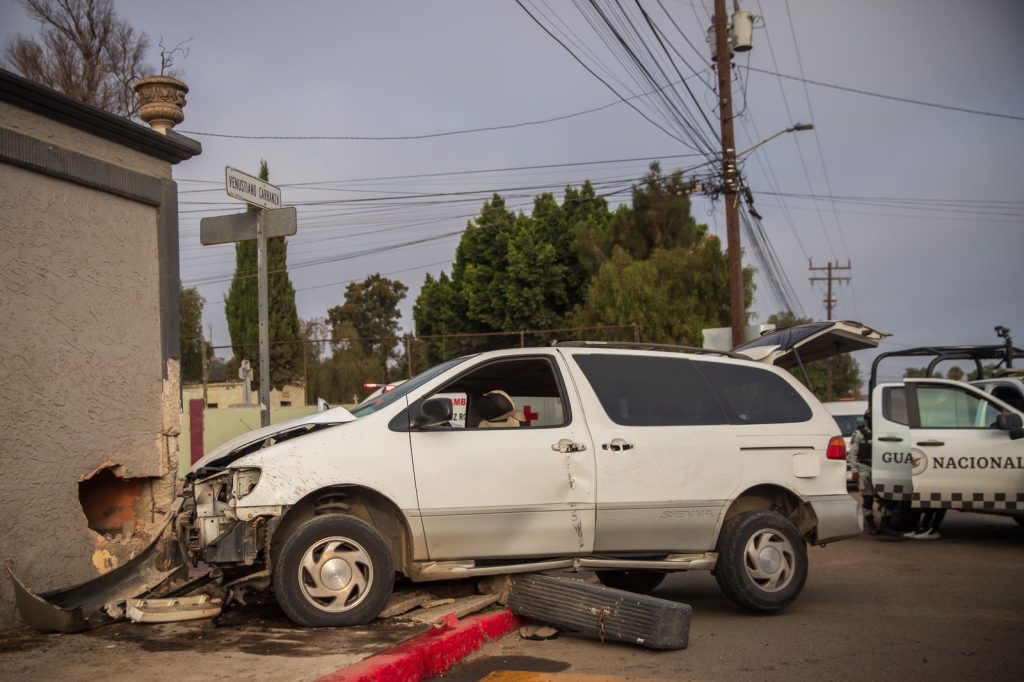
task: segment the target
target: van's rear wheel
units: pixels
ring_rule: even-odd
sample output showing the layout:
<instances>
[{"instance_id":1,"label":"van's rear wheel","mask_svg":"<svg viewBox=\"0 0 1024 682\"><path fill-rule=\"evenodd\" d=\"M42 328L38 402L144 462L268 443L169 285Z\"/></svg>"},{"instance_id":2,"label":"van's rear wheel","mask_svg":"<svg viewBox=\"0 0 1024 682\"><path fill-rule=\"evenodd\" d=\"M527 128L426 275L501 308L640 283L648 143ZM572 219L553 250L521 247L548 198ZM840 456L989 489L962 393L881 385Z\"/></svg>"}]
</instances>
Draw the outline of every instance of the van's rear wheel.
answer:
<instances>
[{"instance_id":1,"label":"van's rear wheel","mask_svg":"<svg viewBox=\"0 0 1024 682\"><path fill-rule=\"evenodd\" d=\"M607 587L624 590L640 594L648 594L660 585L666 577L664 573L648 570L606 570L596 572L598 580Z\"/></svg>"},{"instance_id":2,"label":"van's rear wheel","mask_svg":"<svg viewBox=\"0 0 1024 682\"><path fill-rule=\"evenodd\" d=\"M276 599L289 618L298 624L310 627L346 626L367 623L374 619L384 607L392 592L394 577L392 560L386 544L375 530L360 519L340 514L331 514L316 517L304 523L286 539L275 558L272 577Z\"/></svg>"},{"instance_id":3,"label":"van's rear wheel","mask_svg":"<svg viewBox=\"0 0 1024 682\"><path fill-rule=\"evenodd\" d=\"M725 595L742 608L758 612L774 612L784 608L794 601L802 590L807 578L808 568L806 544L792 523L779 513L772 511L759 511L741 514L729 520L723 529L718 544L719 559L715 570L716 580Z\"/></svg>"}]
</instances>

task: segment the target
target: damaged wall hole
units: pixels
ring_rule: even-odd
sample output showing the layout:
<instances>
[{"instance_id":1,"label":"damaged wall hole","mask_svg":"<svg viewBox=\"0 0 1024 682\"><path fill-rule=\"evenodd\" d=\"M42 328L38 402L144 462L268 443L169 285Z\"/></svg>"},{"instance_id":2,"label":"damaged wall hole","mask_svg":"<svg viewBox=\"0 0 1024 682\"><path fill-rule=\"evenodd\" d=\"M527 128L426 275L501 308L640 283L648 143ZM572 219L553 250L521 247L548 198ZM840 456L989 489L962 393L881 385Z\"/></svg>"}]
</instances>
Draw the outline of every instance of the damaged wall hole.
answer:
<instances>
[{"instance_id":1,"label":"damaged wall hole","mask_svg":"<svg viewBox=\"0 0 1024 682\"><path fill-rule=\"evenodd\" d=\"M153 511L152 484L159 479L150 477L126 478L115 474L115 465L105 465L80 480L78 487L78 497L90 529L97 533L111 538L119 534L130 537L139 526L152 520Z\"/></svg>"}]
</instances>

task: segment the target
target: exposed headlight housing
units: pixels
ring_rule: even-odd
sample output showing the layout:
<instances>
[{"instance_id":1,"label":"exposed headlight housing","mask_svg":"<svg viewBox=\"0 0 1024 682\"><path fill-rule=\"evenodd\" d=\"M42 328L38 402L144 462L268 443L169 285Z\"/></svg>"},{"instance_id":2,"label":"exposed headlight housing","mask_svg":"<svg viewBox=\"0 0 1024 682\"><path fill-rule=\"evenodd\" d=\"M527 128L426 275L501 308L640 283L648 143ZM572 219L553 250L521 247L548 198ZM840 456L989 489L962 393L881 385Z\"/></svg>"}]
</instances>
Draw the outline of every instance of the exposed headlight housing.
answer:
<instances>
[{"instance_id":1,"label":"exposed headlight housing","mask_svg":"<svg viewBox=\"0 0 1024 682\"><path fill-rule=\"evenodd\" d=\"M236 501L241 499L253 491L261 478L262 470L257 467L241 467L232 469L231 500Z\"/></svg>"}]
</instances>

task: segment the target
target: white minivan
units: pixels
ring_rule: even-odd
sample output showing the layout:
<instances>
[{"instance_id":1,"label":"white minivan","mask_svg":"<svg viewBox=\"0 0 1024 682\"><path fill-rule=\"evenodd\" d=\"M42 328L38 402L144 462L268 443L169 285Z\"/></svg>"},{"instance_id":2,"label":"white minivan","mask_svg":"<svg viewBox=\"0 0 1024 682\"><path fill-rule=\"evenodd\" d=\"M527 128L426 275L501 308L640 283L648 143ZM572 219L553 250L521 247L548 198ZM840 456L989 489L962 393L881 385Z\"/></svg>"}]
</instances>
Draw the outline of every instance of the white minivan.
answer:
<instances>
[{"instance_id":1,"label":"white minivan","mask_svg":"<svg viewBox=\"0 0 1024 682\"><path fill-rule=\"evenodd\" d=\"M848 449L853 435L857 428L865 424L865 414L868 407L868 400L842 400L822 403L824 407L834 418L840 431L844 438ZM847 473L847 485L850 490L856 490L858 486L858 473L854 471L852 465L848 462Z\"/></svg>"}]
</instances>

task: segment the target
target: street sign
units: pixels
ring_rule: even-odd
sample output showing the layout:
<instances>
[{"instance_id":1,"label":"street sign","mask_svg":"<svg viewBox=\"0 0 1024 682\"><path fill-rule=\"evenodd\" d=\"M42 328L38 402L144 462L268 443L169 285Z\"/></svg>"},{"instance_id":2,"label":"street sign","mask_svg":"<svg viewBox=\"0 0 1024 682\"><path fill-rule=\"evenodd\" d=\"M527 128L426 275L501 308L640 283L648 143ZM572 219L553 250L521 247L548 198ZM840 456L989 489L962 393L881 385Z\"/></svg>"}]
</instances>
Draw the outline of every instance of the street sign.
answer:
<instances>
[{"instance_id":1,"label":"street sign","mask_svg":"<svg viewBox=\"0 0 1024 682\"><path fill-rule=\"evenodd\" d=\"M253 240L257 241L257 312L258 316L260 397L261 426L270 426L269 302L268 297L268 238L294 235L297 231L296 209L292 207L281 208L281 195L280 188L227 166L225 172L227 195L261 208L257 211L205 218L200 221L200 237L202 245L209 245Z\"/></svg>"},{"instance_id":2,"label":"street sign","mask_svg":"<svg viewBox=\"0 0 1024 682\"><path fill-rule=\"evenodd\" d=\"M229 196L262 208L273 209L281 208L281 192L280 188L230 167L226 167L225 171L226 191Z\"/></svg>"},{"instance_id":3,"label":"street sign","mask_svg":"<svg viewBox=\"0 0 1024 682\"><path fill-rule=\"evenodd\" d=\"M266 238L290 236L297 233L297 214L294 205L284 208L234 214L203 218L200 223L200 236L202 245L212 245L257 239L257 221L261 214Z\"/></svg>"}]
</instances>

